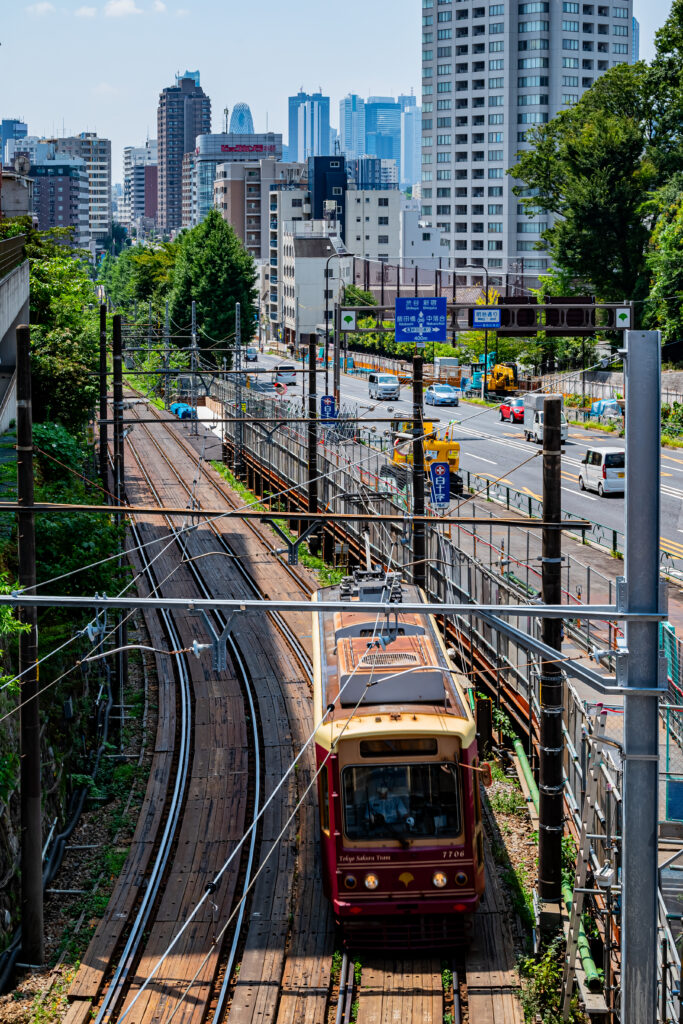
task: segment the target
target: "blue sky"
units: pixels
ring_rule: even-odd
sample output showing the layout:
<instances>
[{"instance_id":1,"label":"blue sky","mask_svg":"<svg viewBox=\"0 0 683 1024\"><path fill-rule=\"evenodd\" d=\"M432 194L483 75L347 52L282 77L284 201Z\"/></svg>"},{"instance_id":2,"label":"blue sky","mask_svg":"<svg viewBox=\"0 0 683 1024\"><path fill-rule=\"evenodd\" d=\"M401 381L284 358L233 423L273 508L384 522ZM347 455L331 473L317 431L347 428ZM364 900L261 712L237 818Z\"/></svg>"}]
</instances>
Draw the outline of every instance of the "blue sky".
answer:
<instances>
[{"instance_id":1,"label":"blue sky","mask_svg":"<svg viewBox=\"0 0 683 1024\"><path fill-rule=\"evenodd\" d=\"M73 133L89 129L113 140L113 181L121 180L121 156L124 145L140 145L148 134L155 137L158 93L179 71L200 69L203 87L212 100L213 131L221 130L223 108L244 100L251 106L257 132L268 128L286 133L287 97L303 86L306 91L321 89L331 97L331 121L338 125L338 101L350 91L364 95L390 95L420 89L420 0L344 0L343 5L325 0L262 0L245 4L211 0L35 0L5 0L0 27L0 117L20 117L28 121L30 134ZM671 0L635 0L634 10L641 23L641 58L652 57L655 33L667 17Z\"/></svg>"}]
</instances>

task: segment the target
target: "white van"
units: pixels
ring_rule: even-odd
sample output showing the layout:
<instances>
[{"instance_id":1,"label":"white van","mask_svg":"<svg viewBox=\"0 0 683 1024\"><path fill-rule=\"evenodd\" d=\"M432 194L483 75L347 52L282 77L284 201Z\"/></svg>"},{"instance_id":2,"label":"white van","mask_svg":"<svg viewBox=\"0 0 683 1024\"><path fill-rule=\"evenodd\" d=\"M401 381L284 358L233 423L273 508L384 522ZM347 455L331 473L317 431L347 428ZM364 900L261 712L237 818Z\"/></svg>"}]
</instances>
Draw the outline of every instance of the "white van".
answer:
<instances>
[{"instance_id":1,"label":"white van","mask_svg":"<svg viewBox=\"0 0 683 1024\"><path fill-rule=\"evenodd\" d=\"M579 488L583 490L587 489L596 490L599 495L617 493L623 493L625 489L625 448L609 447L589 448L581 462L581 468L579 478Z\"/></svg>"},{"instance_id":2,"label":"white van","mask_svg":"<svg viewBox=\"0 0 683 1024\"><path fill-rule=\"evenodd\" d=\"M400 399L400 384L398 378L392 374L373 372L368 375L369 395L370 399Z\"/></svg>"},{"instance_id":3,"label":"white van","mask_svg":"<svg viewBox=\"0 0 683 1024\"><path fill-rule=\"evenodd\" d=\"M297 375L295 371L296 369L293 364L285 363L276 366L273 376L273 381L276 383L292 386L297 384Z\"/></svg>"}]
</instances>

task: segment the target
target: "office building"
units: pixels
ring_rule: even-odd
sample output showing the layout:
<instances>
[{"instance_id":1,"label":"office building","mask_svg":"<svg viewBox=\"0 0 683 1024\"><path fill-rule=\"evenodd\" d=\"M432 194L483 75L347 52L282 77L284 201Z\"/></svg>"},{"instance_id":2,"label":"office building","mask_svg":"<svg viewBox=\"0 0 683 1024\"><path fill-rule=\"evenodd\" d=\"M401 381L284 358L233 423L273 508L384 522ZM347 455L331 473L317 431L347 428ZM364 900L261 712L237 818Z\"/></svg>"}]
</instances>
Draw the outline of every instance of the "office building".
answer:
<instances>
[{"instance_id":1,"label":"office building","mask_svg":"<svg viewBox=\"0 0 683 1024\"><path fill-rule=\"evenodd\" d=\"M214 205L214 183L219 165L227 163L244 163L267 159L278 161L282 159L283 146L281 134L269 132L257 134L226 133L201 135L197 137L191 168L191 179L186 174L183 179L183 209L189 212L189 222L183 221L183 226L191 227L201 222Z\"/></svg>"},{"instance_id":2,"label":"office building","mask_svg":"<svg viewBox=\"0 0 683 1024\"><path fill-rule=\"evenodd\" d=\"M28 134L28 128L26 123L18 119L2 119L0 122L0 165L12 163L8 154L7 143L11 140L15 142L25 138Z\"/></svg>"},{"instance_id":3,"label":"office building","mask_svg":"<svg viewBox=\"0 0 683 1024\"><path fill-rule=\"evenodd\" d=\"M401 174L400 184L402 189L411 188L420 181L421 169L420 161L422 128L422 113L421 108L415 105L410 105L401 110L401 158L400 162Z\"/></svg>"},{"instance_id":4,"label":"office building","mask_svg":"<svg viewBox=\"0 0 683 1024\"><path fill-rule=\"evenodd\" d=\"M340 146L341 151L348 161L352 161L365 154L366 150L365 141L365 101L359 96L355 94L349 94L339 103L339 124Z\"/></svg>"},{"instance_id":5,"label":"office building","mask_svg":"<svg viewBox=\"0 0 683 1024\"><path fill-rule=\"evenodd\" d=\"M619 0L611 5L575 0L535 0L527 2L481 4L479 0L471 0L455 5L423 0L422 28L423 58L422 214L429 224L441 229L454 267L475 263L502 272L512 269L517 260L524 259L525 270L535 274L547 269L548 259L534 247L549 221L545 215L529 218L512 192L514 180L504 172L515 163L517 151L528 147L527 131L575 103L598 76L616 63L629 62L632 42L632 5L630 0Z\"/></svg>"},{"instance_id":6,"label":"office building","mask_svg":"<svg viewBox=\"0 0 683 1024\"><path fill-rule=\"evenodd\" d=\"M199 72L187 72L182 76L177 76L175 85L163 89L160 95L157 114L158 164L158 218L160 230L167 233L178 231L182 222L182 180L183 158L185 154L194 151L197 136L209 133L211 128L211 101L199 85Z\"/></svg>"},{"instance_id":7,"label":"office building","mask_svg":"<svg viewBox=\"0 0 683 1024\"><path fill-rule=\"evenodd\" d=\"M66 153L74 157L82 159L85 163L88 176L90 232L91 239L96 242L102 242L111 232L112 220L111 190L112 186L111 151L111 140L97 137L95 132L83 132L75 136L52 138L47 140L54 145L57 152Z\"/></svg>"},{"instance_id":8,"label":"office building","mask_svg":"<svg viewBox=\"0 0 683 1024\"><path fill-rule=\"evenodd\" d=\"M272 249L277 249L277 230L270 231L274 221L269 214L270 192L276 185L299 191L299 207L303 205L302 190L307 187L306 165L302 164L277 161L273 159L252 159L246 162L225 162L218 165L214 185L214 204L224 218L233 228L255 260L270 259ZM272 247L270 235L274 235Z\"/></svg>"},{"instance_id":9,"label":"office building","mask_svg":"<svg viewBox=\"0 0 683 1024\"><path fill-rule=\"evenodd\" d=\"M639 61L640 23L634 16L632 19L632 30L631 63L635 63Z\"/></svg>"},{"instance_id":10,"label":"office building","mask_svg":"<svg viewBox=\"0 0 683 1024\"><path fill-rule=\"evenodd\" d=\"M287 159L291 162L305 162L310 156L329 155L330 135L329 108L329 97L323 96L321 92L310 94L301 91L295 96L289 97L289 134L287 152Z\"/></svg>"},{"instance_id":11,"label":"office building","mask_svg":"<svg viewBox=\"0 0 683 1024\"><path fill-rule=\"evenodd\" d=\"M235 105L232 111L230 119L229 130L230 134L249 135L254 135L254 125L250 107L245 102L240 102Z\"/></svg>"},{"instance_id":12,"label":"office building","mask_svg":"<svg viewBox=\"0 0 683 1024\"><path fill-rule=\"evenodd\" d=\"M157 180L157 141L149 138L143 147L125 147L123 162L123 193L118 220L129 230L133 227L135 221L142 217L152 217L156 215L157 198L156 194ZM154 186L154 196L150 193ZM153 173L147 173L153 167Z\"/></svg>"},{"instance_id":13,"label":"office building","mask_svg":"<svg viewBox=\"0 0 683 1024\"><path fill-rule=\"evenodd\" d=\"M365 103L366 155L395 160L400 174L401 158L401 104L397 102L391 97L369 97Z\"/></svg>"},{"instance_id":14,"label":"office building","mask_svg":"<svg viewBox=\"0 0 683 1024\"><path fill-rule=\"evenodd\" d=\"M44 148L36 153L36 159L31 163L30 176L33 180L33 213L37 217L39 230L73 227L72 243L75 247L88 248L91 238L91 224L90 179L85 159L56 151L53 143L45 143Z\"/></svg>"},{"instance_id":15,"label":"office building","mask_svg":"<svg viewBox=\"0 0 683 1024\"><path fill-rule=\"evenodd\" d=\"M400 251L400 216L402 195L398 188L385 190L379 189L349 189L346 198L346 232L345 241L348 249L354 256L386 263L390 262L399 263Z\"/></svg>"},{"instance_id":16,"label":"office building","mask_svg":"<svg viewBox=\"0 0 683 1024\"><path fill-rule=\"evenodd\" d=\"M329 219L337 223L340 236L345 238L345 224L347 177L344 156L313 156L308 159L308 184L311 201L311 218L315 220Z\"/></svg>"}]
</instances>

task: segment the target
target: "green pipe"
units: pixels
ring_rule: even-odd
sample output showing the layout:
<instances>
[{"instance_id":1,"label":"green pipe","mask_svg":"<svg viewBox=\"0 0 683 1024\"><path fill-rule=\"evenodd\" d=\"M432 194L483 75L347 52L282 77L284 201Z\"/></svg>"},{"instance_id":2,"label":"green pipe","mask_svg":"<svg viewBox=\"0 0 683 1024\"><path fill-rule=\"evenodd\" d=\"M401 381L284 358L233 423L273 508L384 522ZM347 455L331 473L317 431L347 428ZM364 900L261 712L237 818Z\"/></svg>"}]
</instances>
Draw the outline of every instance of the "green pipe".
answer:
<instances>
[{"instance_id":1,"label":"green pipe","mask_svg":"<svg viewBox=\"0 0 683 1024\"><path fill-rule=\"evenodd\" d=\"M592 991L600 991L602 987L602 982L592 956L589 944L582 921L580 922L577 946L585 976L587 986ZM539 809L539 793L524 749L519 739L515 738L513 742L514 749L519 761L520 767L537 813ZM571 886L563 880L562 887L562 894L567 910L570 914L573 903L573 891Z\"/></svg>"}]
</instances>

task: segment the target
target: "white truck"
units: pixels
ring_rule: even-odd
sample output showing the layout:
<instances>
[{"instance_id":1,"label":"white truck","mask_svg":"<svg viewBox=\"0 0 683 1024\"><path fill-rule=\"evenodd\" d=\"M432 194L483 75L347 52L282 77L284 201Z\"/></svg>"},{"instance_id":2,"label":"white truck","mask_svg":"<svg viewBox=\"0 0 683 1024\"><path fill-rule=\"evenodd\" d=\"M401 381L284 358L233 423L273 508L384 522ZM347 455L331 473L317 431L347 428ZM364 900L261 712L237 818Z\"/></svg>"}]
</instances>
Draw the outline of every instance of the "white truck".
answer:
<instances>
[{"instance_id":1,"label":"white truck","mask_svg":"<svg viewBox=\"0 0 683 1024\"><path fill-rule=\"evenodd\" d=\"M533 392L524 396L524 438L528 441L534 441L540 445L543 441L543 412L545 399L551 397L560 397L563 409L563 396ZM565 442L568 437L568 424L563 410L561 416L561 441Z\"/></svg>"}]
</instances>

